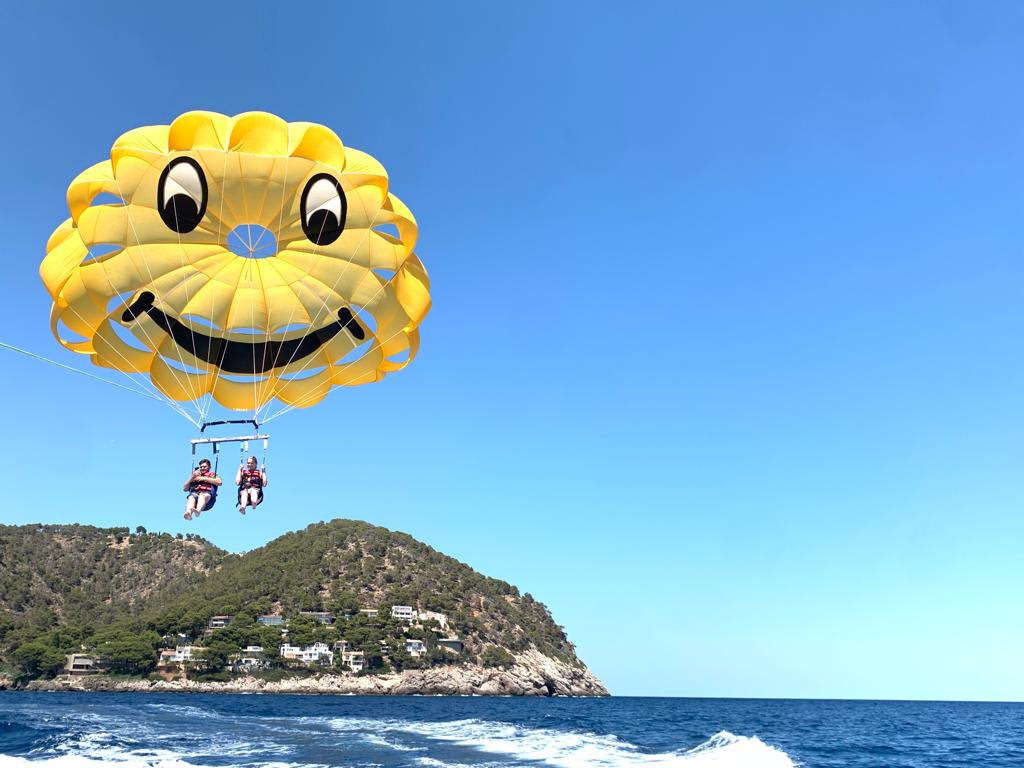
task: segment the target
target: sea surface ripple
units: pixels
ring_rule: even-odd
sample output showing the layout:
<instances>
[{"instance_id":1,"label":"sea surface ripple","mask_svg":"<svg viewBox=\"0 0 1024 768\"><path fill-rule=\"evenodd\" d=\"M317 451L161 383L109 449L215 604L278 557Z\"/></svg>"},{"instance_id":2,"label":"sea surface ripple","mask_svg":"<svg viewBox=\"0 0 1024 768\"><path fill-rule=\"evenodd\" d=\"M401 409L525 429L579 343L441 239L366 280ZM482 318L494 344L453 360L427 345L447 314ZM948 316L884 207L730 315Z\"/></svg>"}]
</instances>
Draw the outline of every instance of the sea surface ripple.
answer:
<instances>
[{"instance_id":1,"label":"sea surface ripple","mask_svg":"<svg viewBox=\"0 0 1024 768\"><path fill-rule=\"evenodd\" d=\"M658 698L562 699L154 694L103 694L0 692L0 768L91 768L112 764L127 768L188 768L192 766L242 766L280 768L339 766L442 768L531 766L619 768L660 767L789 768L793 766L861 768L950 768L964 766L996 768L1024 766L1024 704L980 703L764 700Z\"/></svg>"}]
</instances>

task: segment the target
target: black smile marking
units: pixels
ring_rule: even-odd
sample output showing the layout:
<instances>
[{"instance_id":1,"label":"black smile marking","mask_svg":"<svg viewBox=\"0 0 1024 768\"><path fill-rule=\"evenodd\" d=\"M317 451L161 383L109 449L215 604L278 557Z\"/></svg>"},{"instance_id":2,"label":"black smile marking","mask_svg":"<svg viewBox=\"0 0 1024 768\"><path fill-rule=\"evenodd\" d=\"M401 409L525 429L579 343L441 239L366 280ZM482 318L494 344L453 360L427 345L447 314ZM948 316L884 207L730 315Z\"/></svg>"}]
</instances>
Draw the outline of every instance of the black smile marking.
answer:
<instances>
[{"instance_id":1,"label":"black smile marking","mask_svg":"<svg viewBox=\"0 0 1024 768\"><path fill-rule=\"evenodd\" d=\"M357 341L366 339L366 331L348 308L344 307L338 311L338 320L330 324L292 339L251 343L211 337L197 331L153 306L155 294L145 291L122 313L121 322L128 323L146 314L181 347L197 358L214 365L226 373L254 375L285 366L310 355L343 330L348 330Z\"/></svg>"}]
</instances>

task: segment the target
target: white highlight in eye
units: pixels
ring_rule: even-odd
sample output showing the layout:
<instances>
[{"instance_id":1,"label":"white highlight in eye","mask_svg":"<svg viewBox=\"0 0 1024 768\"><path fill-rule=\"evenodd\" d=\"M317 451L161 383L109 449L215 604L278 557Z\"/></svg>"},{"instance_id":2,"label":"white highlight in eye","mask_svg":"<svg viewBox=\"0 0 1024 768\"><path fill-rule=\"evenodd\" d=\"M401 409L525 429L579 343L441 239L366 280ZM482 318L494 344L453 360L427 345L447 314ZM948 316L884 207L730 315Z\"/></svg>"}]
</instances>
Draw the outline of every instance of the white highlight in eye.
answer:
<instances>
[{"instance_id":1,"label":"white highlight in eye","mask_svg":"<svg viewBox=\"0 0 1024 768\"><path fill-rule=\"evenodd\" d=\"M168 202L175 194L185 194L196 202L197 208L202 208L203 200L202 184L197 169L189 162L178 162L171 167L164 181L163 199Z\"/></svg>"},{"instance_id":2,"label":"white highlight in eye","mask_svg":"<svg viewBox=\"0 0 1024 768\"><path fill-rule=\"evenodd\" d=\"M334 214L336 221L341 221L342 211L342 203L336 186L329 180L325 178L317 179L310 187L306 195L305 215L307 223L316 211L323 209Z\"/></svg>"}]
</instances>

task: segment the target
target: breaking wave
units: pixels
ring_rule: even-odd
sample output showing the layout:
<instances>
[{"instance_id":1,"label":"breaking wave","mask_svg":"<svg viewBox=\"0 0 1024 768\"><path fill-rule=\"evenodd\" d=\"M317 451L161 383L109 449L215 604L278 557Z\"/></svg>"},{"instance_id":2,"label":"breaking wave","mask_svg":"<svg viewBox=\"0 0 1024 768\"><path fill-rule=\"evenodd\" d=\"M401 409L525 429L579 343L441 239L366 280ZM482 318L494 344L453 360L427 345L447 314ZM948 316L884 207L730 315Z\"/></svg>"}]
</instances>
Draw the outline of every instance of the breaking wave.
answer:
<instances>
[{"instance_id":1,"label":"breaking wave","mask_svg":"<svg viewBox=\"0 0 1024 768\"><path fill-rule=\"evenodd\" d=\"M526 728L506 723L470 719L447 722L423 722L350 718L337 718L330 722L336 730L361 732L367 740L381 740L383 732L393 737L387 742L397 749L413 749L406 746L397 747L393 736L402 732L473 748L482 752L563 768L629 768L644 766L685 766L691 768L718 766L725 768L794 768L797 764L785 752L766 744L756 737L737 736L723 730L694 748L664 753L643 752L640 748L615 736L553 729ZM416 759L420 765L439 766L437 759L425 756Z\"/></svg>"}]
</instances>

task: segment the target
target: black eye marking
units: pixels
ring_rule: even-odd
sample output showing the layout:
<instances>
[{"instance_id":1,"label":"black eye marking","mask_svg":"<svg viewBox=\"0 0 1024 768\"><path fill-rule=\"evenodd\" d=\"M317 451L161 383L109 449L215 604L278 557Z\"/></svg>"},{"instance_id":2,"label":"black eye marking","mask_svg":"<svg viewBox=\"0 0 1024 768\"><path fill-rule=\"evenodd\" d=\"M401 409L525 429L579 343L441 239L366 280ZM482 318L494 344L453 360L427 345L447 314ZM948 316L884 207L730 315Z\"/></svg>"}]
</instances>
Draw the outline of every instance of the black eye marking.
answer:
<instances>
[{"instance_id":1,"label":"black eye marking","mask_svg":"<svg viewBox=\"0 0 1024 768\"><path fill-rule=\"evenodd\" d=\"M200 223L205 213L208 200L208 186L202 169L196 161L188 157L182 157L174 160L163 170L158 183L157 205L161 218L168 228L182 234L193 231Z\"/></svg>"},{"instance_id":2,"label":"black eye marking","mask_svg":"<svg viewBox=\"0 0 1024 768\"><path fill-rule=\"evenodd\" d=\"M347 199L338 181L328 173L314 175L308 182L302 194L300 208L303 231L311 242L321 246L328 245L338 239L344 230L347 213Z\"/></svg>"}]
</instances>

